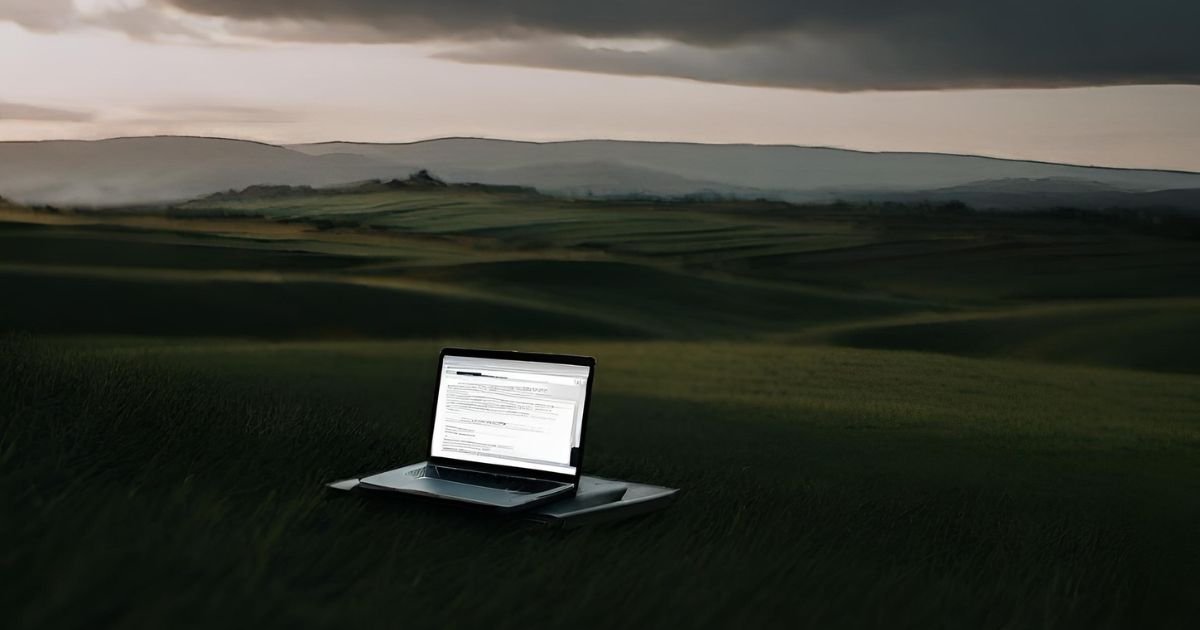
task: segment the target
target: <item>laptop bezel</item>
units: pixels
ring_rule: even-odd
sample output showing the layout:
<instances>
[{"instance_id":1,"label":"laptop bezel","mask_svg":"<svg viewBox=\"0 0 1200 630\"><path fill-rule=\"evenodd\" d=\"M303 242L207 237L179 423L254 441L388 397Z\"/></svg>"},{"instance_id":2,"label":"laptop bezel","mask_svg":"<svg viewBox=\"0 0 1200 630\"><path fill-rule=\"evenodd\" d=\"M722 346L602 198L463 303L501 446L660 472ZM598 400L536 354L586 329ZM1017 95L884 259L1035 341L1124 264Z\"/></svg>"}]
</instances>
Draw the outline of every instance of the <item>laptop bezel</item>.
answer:
<instances>
[{"instance_id":1,"label":"laptop bezel","mask_svg":"<svg viewBox=\"0 0 1200 630\"><path fill-rule=\"evenodd\" d=\"M582 474L593 381L596 362L594 357L573 355L448 347L441 350L438 359L438 374L435 386L429 423L428 461L435 465L454 466L471 470L492 473L573 484L577 488ZM498 465L434 455L433 448L439 395L446 356L563 364L589 367L589 373L586 385L583 414L581 420L579 445L574 475L512 466Z\"/></svg>"}]
</instances>

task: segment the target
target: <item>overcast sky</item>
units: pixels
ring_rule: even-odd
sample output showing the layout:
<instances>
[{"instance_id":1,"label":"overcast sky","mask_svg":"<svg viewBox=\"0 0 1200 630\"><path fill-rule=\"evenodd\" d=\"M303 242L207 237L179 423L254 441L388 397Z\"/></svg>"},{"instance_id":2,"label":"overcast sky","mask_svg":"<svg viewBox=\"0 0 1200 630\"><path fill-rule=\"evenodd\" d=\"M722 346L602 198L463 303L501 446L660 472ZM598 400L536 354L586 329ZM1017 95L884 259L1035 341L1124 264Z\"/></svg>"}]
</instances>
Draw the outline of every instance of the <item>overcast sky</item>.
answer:
<instances>
[{"instance_id":1,"label":"overcast sky","mask_svg":"<svg viewBox=\"0 0 1200 630\"><path fill-rule=\"evenodd\" d=\"M147 134L218 135L281 142L337 140L402 141L456 135L542 140L597 138L803 144L878 150L944 151L1091 164L1200 170L1200 46L1195 45L1200 3L1193 0L1015 0L987 3L952 0L609 0L598 2L551 0L0 0L0 139L89 138Z\"/></svg>"}]
</instances>

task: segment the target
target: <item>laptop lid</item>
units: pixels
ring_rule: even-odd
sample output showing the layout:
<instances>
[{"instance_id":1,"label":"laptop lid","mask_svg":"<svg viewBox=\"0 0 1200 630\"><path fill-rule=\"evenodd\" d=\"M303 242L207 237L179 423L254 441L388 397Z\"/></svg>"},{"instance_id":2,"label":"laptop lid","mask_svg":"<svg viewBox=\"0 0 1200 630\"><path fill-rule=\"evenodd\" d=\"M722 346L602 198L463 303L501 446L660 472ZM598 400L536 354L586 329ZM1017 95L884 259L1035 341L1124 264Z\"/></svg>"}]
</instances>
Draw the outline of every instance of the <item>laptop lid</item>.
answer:
<instances>
[{"instance_id":1,"label":"laptop lid","mask_svg":"<svg viewBox=\"0 0 1200 630\"><path fill-rule=\"evenodd\" d=\"M580 478L585 434L595 362L591 357L453 348L445 348L440 354L438 383L435 397L429 458L433 463L456 464L474 469L575 483Z\"/></svg>"}]
</instances>

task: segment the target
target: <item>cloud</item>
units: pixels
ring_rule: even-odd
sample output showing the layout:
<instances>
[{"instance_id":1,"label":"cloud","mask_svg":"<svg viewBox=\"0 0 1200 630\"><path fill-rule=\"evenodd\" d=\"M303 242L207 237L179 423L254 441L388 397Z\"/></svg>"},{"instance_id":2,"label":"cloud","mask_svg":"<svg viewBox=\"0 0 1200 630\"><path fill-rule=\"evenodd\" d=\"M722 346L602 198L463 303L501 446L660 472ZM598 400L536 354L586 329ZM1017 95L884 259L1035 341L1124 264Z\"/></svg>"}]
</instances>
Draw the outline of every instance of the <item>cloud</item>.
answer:
<instances>
[{"instance_id":1,"label":"cloud","mask_svg":"<svg viewBox=\"0 0 1200 630\"><path fill-rule=\"evenodd\" d=\"M211 40L211 35L200 28L195 17L171 7L163 0L0 0L0 22L8 21L34 32L50 33L89 28L98 28L122 33L134 39L153 41L167 40L206 43Z\"/></svg>"},{"instance_id":2,"label":"cloud","mask_svg":"<svg viewBox=\"0 0 1200 630\"><path fill-rule=\"evenodd\" d=\"M141 35L179 22L179 16L202 17L234 36L312 42L450 42L442 57L472 63L515 65L617 74L671 76L709 82L840 91L1004 87L1047 87L1134 84L1200 84L1200 46L1195 45L1195 25L1200 23L1200 2L1189 0L1015 0L983 2L960 0L631 0L579 1L557 0L139 0L135 8L105 13L108 26ZM36 7L64 5L64 0L21 0L17 20L45 26L57 23L52 11ZM647 50L626 50L596 45L609 38L663 43ZM0 20L13 0L0 0Z\"/></svg>"},{"instance_id":3,"label":"cloud","mask_svg":"<svg viewBox=\"0 0 1200 630\"><path fill-rule=\"evenodd\" d=\"M649 50L628 50L561 39L509 42L494 42L459 47L435 54L439 58L467 63L505 65L626 75L673 77L713 83L766 87L810 89L835 92L874 90L915 90L981 88L1042 88L1132 84L1200 83L1200 72L1180 67L1178 71L1148 67L1127 68L1124 72L1113 65L1102 69L1071 61L1009 58L1003 63L970 63L956 58L927 56L920 50L909 50L906 57L898 54L882 41L832 41L798 37L764 44L747 44L713 49L688 44L668 43Z\"/></svg>"},{"instance_id":4,"label":"cloud","mask_svg":"<svg viewBox=\"0 0 1200 630\"><path fill-rule=\"evenodd\" d=\"M0 21L8 21L13 22L25 28L36 31L56 31L66 27L71 21L75 13L75 8L72 0L0 0Z\"/></svg>"},{"instance_id":5,"label":"cloud","mask_svg":"<svg viewBox=\"0 0 1200 630\"><path fill-rule=\"evenodd\" d=\"M14 120L31 121L87 122L93 118L90 113L19 103L0 101L0 121Z\"/></svg>"},{"instance_id":6,"label":"cloud","mask_svg":"<svg viewBox=\"0 0 1200 630\"><path fill-rule=\"evenodd\" d=\"M832 90L1069 86L1165 83L1200 84L1200 46L1195 46L1195 25L1200 23L1200 3L1187 0L1010 0L1006 2L965 2L958 0L806 0L608 0L604 2L567 2L557 0L163 0L190 12L254 22L270 36L264 25L282 24L281 36L291 39L329 39L331 34L343 34L356 41L412 41L451 40L470 43L441 56L470 63L493 63L620 74L673 76L712 82ZM578 39L629 38L663 40L669 44L647 52L606 49L579 43Z\"/></svg>"}]
</instances>

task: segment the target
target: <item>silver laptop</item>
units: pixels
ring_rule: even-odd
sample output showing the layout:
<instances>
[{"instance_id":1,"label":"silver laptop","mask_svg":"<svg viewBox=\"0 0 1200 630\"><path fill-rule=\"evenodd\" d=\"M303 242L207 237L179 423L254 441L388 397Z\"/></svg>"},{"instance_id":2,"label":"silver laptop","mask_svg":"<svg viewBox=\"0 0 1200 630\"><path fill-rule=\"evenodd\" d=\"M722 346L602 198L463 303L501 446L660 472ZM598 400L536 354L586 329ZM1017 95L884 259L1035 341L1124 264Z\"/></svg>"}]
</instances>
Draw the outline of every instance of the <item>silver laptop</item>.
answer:
<instances>
[{"instance_id":1,"label":"silver laptop","mask_svg":"<svg viewBox=\"0 0 1200 630\"><path fill-rule=\"evenodd\" d=\"M364 486L509 511L534 507L575 493L579 483L586 424L595 364L594 357L448 348L440 354L428 460L360 479Z\"/></svg>"}]
</instances>

